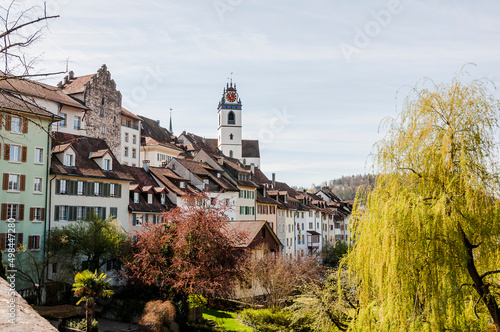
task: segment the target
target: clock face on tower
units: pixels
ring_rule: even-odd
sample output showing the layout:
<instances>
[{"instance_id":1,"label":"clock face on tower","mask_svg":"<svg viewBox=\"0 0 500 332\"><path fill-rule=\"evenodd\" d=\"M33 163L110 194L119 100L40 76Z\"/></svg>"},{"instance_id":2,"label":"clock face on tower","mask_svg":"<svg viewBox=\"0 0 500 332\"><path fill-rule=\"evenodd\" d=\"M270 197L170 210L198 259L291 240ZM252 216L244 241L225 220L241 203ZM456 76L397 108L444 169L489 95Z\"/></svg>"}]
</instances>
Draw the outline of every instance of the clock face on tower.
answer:
<instances>
[{"instance_id":1,"label":"clock face on tower","mask_svg":"<svg viewBox=\"0 0 500 332\"><path fill-rule=\"evenodd\" d=\"M228 92L225 97L227 101L233 103L231 102L235 102L237 97L236 98L236 93L234 92Z\"/></svg>"}]
</instances>

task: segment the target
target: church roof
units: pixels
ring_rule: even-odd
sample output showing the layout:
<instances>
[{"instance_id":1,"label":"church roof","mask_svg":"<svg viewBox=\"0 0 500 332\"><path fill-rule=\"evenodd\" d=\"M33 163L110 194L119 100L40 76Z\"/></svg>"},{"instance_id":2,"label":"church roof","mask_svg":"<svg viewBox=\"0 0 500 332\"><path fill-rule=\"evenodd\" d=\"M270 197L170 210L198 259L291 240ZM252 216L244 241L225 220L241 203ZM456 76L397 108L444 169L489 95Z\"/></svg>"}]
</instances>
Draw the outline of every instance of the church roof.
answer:
<instances>
[{"instance_id":1,"label":"church roof","mask_svg":"<svg viewBox=\"0 0 500 332\"><path fill-rule=\"evenodd\" d=\"M257 140L242 140L242 157L245 158L260 158L259 141Z\"/></svg>"}]
</instances>

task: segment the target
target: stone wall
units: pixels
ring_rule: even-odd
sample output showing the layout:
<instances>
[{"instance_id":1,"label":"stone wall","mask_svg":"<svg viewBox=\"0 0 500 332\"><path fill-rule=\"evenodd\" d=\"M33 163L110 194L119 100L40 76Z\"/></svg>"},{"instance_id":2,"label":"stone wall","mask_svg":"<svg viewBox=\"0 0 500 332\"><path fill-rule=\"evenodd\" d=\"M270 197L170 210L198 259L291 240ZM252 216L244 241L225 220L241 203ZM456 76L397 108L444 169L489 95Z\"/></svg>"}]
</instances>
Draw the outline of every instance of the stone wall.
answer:
<instances>
[{"instance_id":1,"label":"stone wall","mask_svg":"<svg viewBox=\"0 0 500 332\"><path fill-rule=\"evenodd\" d=\"M90 110L86 115L87 136L104 139L117 159L121 162L121 124L122 120L121 109L122 98L121 94L116 88L116 83L111 79L111 75L104 64L98 71L85 86L84 97L84 103Z\"/></svg>"}]
</instances>

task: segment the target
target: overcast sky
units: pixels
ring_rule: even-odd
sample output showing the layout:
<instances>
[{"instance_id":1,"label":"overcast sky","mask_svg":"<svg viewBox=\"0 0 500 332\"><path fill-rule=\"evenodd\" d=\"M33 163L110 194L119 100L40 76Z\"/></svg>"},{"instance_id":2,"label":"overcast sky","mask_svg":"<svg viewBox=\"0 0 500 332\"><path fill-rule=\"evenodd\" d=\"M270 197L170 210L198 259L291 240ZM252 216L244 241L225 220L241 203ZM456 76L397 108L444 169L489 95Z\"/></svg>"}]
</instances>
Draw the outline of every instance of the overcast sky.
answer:
<instances>
[{"instance_id":1,"label":"overcast sky","mask_svg":"<svg viewBox=\"0 0 500 332\"><path fill-rule=\"evenodd\" d=\"M500 51L500 1L379 1L315 0L302 1L278 0L141 1L111 0L48 0L48 13L62 16L51 22L44 38L31 52L43 53L37 69L41 71L63 70L67 59L76 76L95 73L102 64L106 64L123 96L124 107L137 114L160 120L168 128L169 108L173 108L173 130L178 135L184 130L209 138L217 138L217 106L231 72L243 104L243 138L260 140L262 170L269 176L275 171L278 180L305 187L345 175L370 173L369 155L375 142L384 136L377 130L383 117L395 116L408 89L426 76L437 82L448 82L467 62L477 64L467 68L473 77L486 77L498 83Z\"/></svg>"}]
</instances>

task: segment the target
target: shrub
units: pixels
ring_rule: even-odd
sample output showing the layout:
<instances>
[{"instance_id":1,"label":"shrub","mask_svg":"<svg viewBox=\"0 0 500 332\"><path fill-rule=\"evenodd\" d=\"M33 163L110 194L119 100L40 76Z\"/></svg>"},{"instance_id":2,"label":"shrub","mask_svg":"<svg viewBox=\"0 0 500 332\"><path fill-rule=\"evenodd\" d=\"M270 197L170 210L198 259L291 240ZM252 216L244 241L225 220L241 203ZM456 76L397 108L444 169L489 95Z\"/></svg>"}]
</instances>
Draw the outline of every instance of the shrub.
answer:
<instances>
[{"instance_id":1,"label":"shrub","mask_svg":"<svg viewBox=\"0 0 500 332\"><path fill-rule=\"evenodd\" d=\"M174 321L175 317L175 308L173 304L169 301L164 301L158 300L146 303L143 316L141 318L141 323L146 326L153 331L158 332L168 331L168 326Z\"/></svg>"},{"instance_id":2,"label":"shrub","mask_svg":"<svg viewBox=\"0 0 500 332\"><path fill-rule=\"evenodd\" d=\"M71 321L68 321L67 326L67 327L76 329L84 331L86 331L86 320L84 317L84 319L76 321L75 320ZM98 321L95 319L93 319L91 323L91 332L98 332L99 330L98 325Z\"/></svg>"},{"instance_id":3,"label":"shrub","mask_svg":"<svg viewBox=\"0 0 500 332\"><path fill-rule=\"evenodd\" d=\"M295 322L293 319L293 314L289 311L276 308L270 308L268 309L261 309L257 310L253 309L246 309L240 312L238 316L239 319L259 332L287 332L300 331L305 332L311 330L303 326L303 322Z\"/></svg>"}]
</instances>

